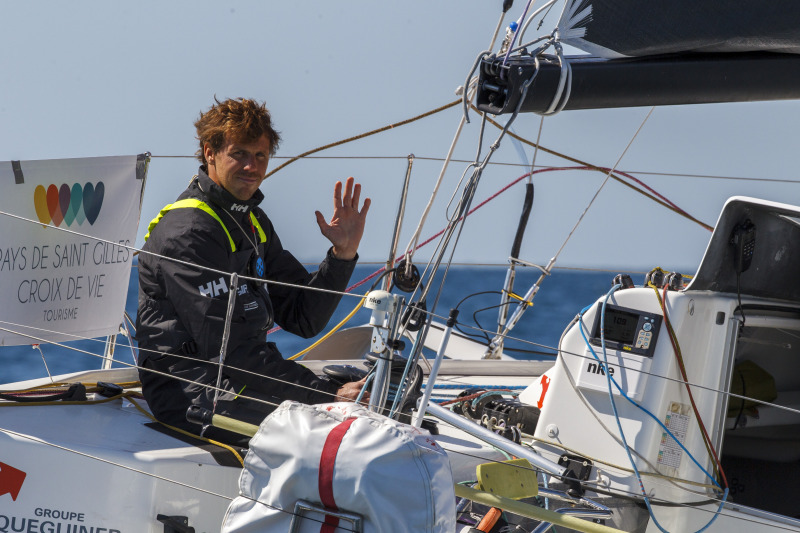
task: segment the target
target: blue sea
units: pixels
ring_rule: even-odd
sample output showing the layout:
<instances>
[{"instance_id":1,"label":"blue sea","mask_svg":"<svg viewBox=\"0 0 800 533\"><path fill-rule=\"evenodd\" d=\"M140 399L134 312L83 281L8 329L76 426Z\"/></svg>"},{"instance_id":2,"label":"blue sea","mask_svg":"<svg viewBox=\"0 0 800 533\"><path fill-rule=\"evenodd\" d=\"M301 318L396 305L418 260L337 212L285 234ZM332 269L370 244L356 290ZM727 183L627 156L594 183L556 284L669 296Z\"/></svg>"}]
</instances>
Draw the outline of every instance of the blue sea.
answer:
<instances>
[{"instance_id":1,"label":"blue sea","mask_svg":"<svg viewBox=\"0 0 800 533\"><path fill-rule=\"evenodd\" d=\"M506 354L522 359L551 359L553 351L563 330L580 310L608 291L615 273L560 269L544 280L532 307L528 309L510 335L518 340L506 341ZM470 334L481 334L472 328L479 326L490 331L495 331L500 299L498 291L502 288L506 275L506 267L453 266L447 275L443 292L435 310L443 323L451 308L458 306L461 331ZM105 340L86 340L69 343L75 350L49 345L40 346L50 372L54 375L82 370L99 368ZM48 376L41 353L30 346L0 347L0 384ZM287 357L299 352L319 338L303 339L282 331L278 331L268 335ZM517 269L515 292L522 296L539 277L539 271L531 268ZM132 268L125 311L135 320L137 303L138 269ZM119 362L115 366L133 364L133 357L128 343L124 336L119 336L115 357ZM357 298L345 297L328 325L333 326L349 314L358 302ZM352 285L374 273L381 265L358 265L351 279ZM348 326L368 323L370 310L362 309L349 321ZM372 279L354 291L363 294L377 278ZM636 284L642 283L642 274L633 275ZM429 311L435 297L431 293L427 302ZM441 278L437 278L432 285L437 288Z\"/></svg>"}]
</instances>

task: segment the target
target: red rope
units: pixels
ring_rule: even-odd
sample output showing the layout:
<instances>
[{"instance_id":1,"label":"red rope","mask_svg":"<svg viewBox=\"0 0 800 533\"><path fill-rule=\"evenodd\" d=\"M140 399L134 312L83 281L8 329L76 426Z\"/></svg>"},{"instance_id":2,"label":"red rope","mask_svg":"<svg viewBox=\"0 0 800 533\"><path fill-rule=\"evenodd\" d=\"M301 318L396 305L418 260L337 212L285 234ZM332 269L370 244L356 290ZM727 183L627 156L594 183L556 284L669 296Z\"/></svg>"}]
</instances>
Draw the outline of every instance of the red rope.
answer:
<instances>
[{"instance_id":1,"label":"red rope","mask_svg":"<svg viewBox=\"0 0 800 533\"><path fill-rule=\"evenodd\" d=\"M460 397L442 402L438 405L444 406L456 403L461 403L475 399L490 393L499 392L507 392L514 393L516 392L509 389L493 389L491 390L482 390L476 393L462 397Z\"/></svg>"},{"instance_id":2,"label":"red rope","mask_svg":"<svg viewBox=\"0 0 800 533\"><path fill-rule=\"evenodd\" d=\"M466 216L470 215L521 181L535 174L557 171L575 170L596 171L599 169L605 172L611 172L612 169L604 167L576 166L578 167L550 167L541 169L526 173L518 177L471 209L467 214L457 219L460 221ZM690 217L687 213L671 201L638 179L629 174L619 171L614 172L625 177L635 182L657 196L675 210L685 216ZM345 291L348 293L385 271L385 267L382 267L358 282L348 287ZM443 234L447 229L446 227L435 234L415 247L414 251L418 250ZM406 255L405 253L395 258L395 263L400 262ZM280 330L280 325L268 330L268 334Z\"/></svg>"},{"instance_id":3,"label":"red rope","mask_svg":"<svg viewBox=\"0 0 800 533\"><path fill-rule=\"evenodd\" d=\"M693 410L700 428L702 436L708 450L712 456L723 482L725 488L729 487L727 479L717 453L712 443L698 409L695 403L684 364L681 352L679 348L675 334L668 317L667 306L667 301L668 287L664 285L663 292L663 297L658 299L661 306L665 323L670 341L676 358L677 364ZM656 294L658 297L658 292L656 288Z\"/></svg>"}]
</instances>

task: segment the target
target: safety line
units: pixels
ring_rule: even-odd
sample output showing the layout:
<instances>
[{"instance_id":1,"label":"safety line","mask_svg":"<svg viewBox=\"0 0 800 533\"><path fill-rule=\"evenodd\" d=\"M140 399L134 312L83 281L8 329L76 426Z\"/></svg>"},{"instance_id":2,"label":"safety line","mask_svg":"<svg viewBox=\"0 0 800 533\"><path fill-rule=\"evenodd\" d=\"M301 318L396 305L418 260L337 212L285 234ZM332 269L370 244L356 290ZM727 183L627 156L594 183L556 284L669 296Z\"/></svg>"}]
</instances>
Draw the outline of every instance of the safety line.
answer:
<instances>
[{"instance_id":1,"label":"safety line","mask_svg":"<svg viewBox=\"0 0 800 533\"><path fill-rule=\"evenodd\" d=\"M732 176L705 174L693 174L670 172L661 172L638 170L629 170L625 171L617 170L621 173L636 174L669 177L707 179L730 180L772 183L782 183L800 185L800 180L794 179L768 178L759 178L743 176ZM386 156L307 156L303 159L316 160L406 160L408 155ZM487 166L498 166L529 167L529 164L512 162L490 161ZM195 156L185 155L155 155L150 158L179 159L195 159ZM415 160L422 161L443 162L445 157L415 156ZM454 163L470 163L474 161L454 158L449 160ZM296 156L273 156L271 160L291 159ZM553 151L549 151L554 155L561 157L560 153ZM546 164L538 166L545 168Z\"/></svg>"}]
</instances>

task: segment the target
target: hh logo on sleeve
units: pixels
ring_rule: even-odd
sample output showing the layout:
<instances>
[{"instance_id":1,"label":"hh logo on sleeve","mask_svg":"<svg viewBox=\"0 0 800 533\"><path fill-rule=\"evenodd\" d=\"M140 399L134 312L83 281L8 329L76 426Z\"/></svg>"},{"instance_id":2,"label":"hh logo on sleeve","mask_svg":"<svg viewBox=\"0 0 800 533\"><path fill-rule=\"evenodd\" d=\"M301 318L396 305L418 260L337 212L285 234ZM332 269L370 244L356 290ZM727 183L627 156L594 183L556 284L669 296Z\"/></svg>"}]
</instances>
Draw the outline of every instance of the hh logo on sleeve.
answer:
<instances>
[{"instance_id":1,"label":"hh logo on sleeve","mask_svg":"<svg viewBox=\"0 0 800 533\"><path fill-rule=\"evenodd\" d=\"M215 297L219 295L228 293L228 288L224 279L225 278L221 277L217 280L209 281L207 284L198 286L199 291L201 295L209 297Z\"/></svg>"}]
</instances>

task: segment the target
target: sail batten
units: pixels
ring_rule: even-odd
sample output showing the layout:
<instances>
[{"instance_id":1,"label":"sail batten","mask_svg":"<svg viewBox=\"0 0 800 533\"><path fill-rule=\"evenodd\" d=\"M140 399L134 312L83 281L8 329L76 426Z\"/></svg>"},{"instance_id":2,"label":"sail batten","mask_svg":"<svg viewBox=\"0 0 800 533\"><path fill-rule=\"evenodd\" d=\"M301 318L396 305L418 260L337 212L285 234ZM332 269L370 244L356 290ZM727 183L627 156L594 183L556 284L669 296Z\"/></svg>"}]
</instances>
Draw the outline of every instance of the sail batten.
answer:
<instances>
[{"instance_id":1,"label":"sail batten","mask_svg":"<svg viewBox=\"0 0 800 533\"><path fill-rule=\"evenodd\" d=\"M698 2L694 0L672 0L668 2L642 2L638 0L569 0L559 26L573 26L575 22L564 20L568 13L590 10L592 15L579 22L585 30L582 35L572 32L561 36L562 42L603 58L636 57L694 52L705 53L733 53L763 51L790 53L800 53L800 3L793 0L774 0L762 3L740 0L731 0L711 2Z\"/></svg>"}]
</instances>

